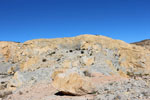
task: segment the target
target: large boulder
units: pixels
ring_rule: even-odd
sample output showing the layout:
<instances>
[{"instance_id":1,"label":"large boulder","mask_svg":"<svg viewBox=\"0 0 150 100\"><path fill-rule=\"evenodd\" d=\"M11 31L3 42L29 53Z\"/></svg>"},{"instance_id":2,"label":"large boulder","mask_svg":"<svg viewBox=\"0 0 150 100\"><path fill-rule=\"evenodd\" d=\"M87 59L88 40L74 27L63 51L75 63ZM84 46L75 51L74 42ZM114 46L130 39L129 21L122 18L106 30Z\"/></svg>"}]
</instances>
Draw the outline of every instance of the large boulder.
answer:
<instances>
[{"instance_id":1,"label":"large boulder","mask_svg":"<svg viewBox=\"0 0 150 100\"><path fill-rule=\"evenodd\" d=\"M91 81L90 82L90 78L83 75L83 73L78 71L74 69L59 69L55 71L52 75L53 82L52 84L59 92L63 92L61 93L68 95L66 94L70 95L68 94L73 95L83 95L93 93L95 92L95 88Z\"/></svg>"}]
</instances>

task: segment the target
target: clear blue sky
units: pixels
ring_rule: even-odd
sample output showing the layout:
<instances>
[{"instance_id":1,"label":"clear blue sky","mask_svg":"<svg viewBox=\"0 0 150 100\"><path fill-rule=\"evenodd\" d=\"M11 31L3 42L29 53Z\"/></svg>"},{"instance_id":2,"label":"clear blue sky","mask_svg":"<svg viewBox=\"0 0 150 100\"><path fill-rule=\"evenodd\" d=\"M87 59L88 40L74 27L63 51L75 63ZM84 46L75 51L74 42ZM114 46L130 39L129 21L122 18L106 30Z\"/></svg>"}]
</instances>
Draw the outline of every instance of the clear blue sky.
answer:
<instances>
[{"instance_id":1,"label":"clear blue sky","mask_svg":"<svg viewBox=\"0 0 150 100\"><path fill-rule=\"evenodd\" d=\"M123 40L129 43L132 42L150 38L150 0L0 0L0 41L14 41L23 42L27 40L42 38L50 38L69 37L76 36L82 34L97 34L107 36L112 38L117 39Z\"/></svg>"}]
</instances>

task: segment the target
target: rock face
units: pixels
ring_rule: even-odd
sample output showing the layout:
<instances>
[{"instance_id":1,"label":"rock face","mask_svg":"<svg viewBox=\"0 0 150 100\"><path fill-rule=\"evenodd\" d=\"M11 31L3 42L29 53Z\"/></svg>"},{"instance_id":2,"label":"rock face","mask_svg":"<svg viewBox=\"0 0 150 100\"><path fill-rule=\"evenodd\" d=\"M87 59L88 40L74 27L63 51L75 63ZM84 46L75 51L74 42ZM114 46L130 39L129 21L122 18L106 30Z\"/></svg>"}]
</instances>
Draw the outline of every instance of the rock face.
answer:
<instances>
[{"instance_id":1,"label":"rock face","mask_svg":"<svg viewBox=\"0 0 150 100\"><path fill-rule=\"evenodd\" d=\"M81 67L83 68L88 66L92 69L96 69L98 71L108 75L113 74L125 74L128 72L141 73L148 73L150 69L149 67L150 63L149 61L150 57L149 51L141 47L133 45L131 45L119 40L114 40L110 38L102 36L86 35L83 35L71 38L51 39L45 39L33 40L22 43L0 42L0 53L3 57L6 62L11 62L9 63L17 64L19 67L20 71L35 71L36 69L50 67L59 67L63 66L70 67ZM67 64L65 65L68 61L68 66ZM12 70L14 69L13 67Z\"/></svg>"},{"instance_id":2,"label":"rock face","mask_svg":"<svg viewBox=\"0 0 150 100\"><path fill-rule=\"evenodd\" d=\"M51 81L53 85L58 91L75 95L80 95L92 93L95 91L91 79L93 73L99 73L108 76L114 75L128 78L132 76L136 76L149 75L150 73L150 51L140 46L137 46L133 44L129 44L124 42L120 40L116 40L106 37L102 36L88 35L83 35L75 37L70 38L48 39L43 39L31 40L24 43L6 42L0 42L0 75L10 76L4 79L3 77L4 82L8 83L6 87L10 90L15 91L19 88L21 88L27 85L32 85L39 82L44 81L51 83Z\"/></svg>"}]
</instances>

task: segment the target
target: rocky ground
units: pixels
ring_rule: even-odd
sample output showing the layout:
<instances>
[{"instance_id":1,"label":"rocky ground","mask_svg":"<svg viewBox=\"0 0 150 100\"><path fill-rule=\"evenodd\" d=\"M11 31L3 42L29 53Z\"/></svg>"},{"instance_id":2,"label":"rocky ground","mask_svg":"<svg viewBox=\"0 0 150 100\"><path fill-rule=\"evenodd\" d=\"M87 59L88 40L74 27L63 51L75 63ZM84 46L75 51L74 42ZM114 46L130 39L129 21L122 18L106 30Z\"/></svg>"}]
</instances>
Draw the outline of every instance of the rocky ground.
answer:
<instances>
[{"instance_id":1,"label":"rocky ground","mask_svg":"<svg viewBox=\"0 0 150 100\"><path fill-rule=\"evenodd\" d=\"M137 77L139 78L135 79L132 78L125 81L117 82L112 82L108 84L104 85L98 89L97 95L95 99L96 100L150 100L150 77L145 77L141 78Z\"/></svg>"},{"instance_id":2,"label":"rocky ground","mask_svg":"<svg viewBox=\"0 0 150 100\"><path fill-rule=\"evenodd\" d=\"M91 94L87 94L82 96L76 96L60 93L49 83L42 82L34 85L35 86L29 86L19 89L11 95L10 95L5 99L3 100L150 100L150 77L145 76L143 77L139 77L127 79L122 78L122 81L121 78L118 80L111 79L112 77L107 78L101 77L100 76L100 81L97 81L99 85L97 85L97 89L96 89L95 93Z\"/></svg>"},{"instance_id":3,"label":"rocky ground","mask_svg":"<svg viewBox=\"0 0 150 100\"><path fill-rule=\"evenodd\" d=\"M150 100L150 53L149 49L140 46L135 44L129 44L119 40L114 40L110 38L102 36L86 35L83 35L71 38L51 39L44 39L34 40L28 41L24 43L6 42L0 42L0 98L3 100ZM148 47L148 45L145 46Z\"/></svg>"}]
</instances>

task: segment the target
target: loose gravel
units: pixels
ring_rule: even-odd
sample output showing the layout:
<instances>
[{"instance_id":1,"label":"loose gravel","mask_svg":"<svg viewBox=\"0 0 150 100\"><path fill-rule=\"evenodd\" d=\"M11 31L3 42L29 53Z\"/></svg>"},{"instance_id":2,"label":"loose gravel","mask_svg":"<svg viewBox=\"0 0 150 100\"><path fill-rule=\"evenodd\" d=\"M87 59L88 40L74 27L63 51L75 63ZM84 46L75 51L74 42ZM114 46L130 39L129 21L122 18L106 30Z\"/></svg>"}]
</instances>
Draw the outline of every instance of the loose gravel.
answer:
<instances>
[{"instance_id":1,"label":"loose gravel","mask_svg":"<svg viewBox=\"0 0 150 100\"><path fill-rule=\"evenodd\" d=\"M146 76L147 77L141 77L135 78L137 79L132 78L128 80L118 82L114 82L98 87L98 90L96 95L97 95L94 100L150 100L150 77Z\"/></svg>"}]
</instances>

